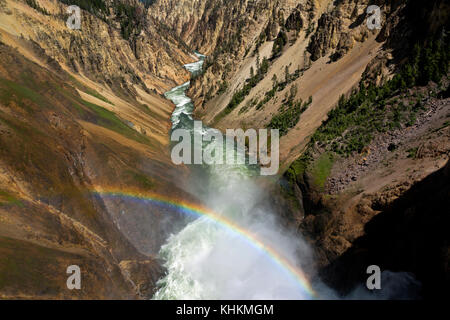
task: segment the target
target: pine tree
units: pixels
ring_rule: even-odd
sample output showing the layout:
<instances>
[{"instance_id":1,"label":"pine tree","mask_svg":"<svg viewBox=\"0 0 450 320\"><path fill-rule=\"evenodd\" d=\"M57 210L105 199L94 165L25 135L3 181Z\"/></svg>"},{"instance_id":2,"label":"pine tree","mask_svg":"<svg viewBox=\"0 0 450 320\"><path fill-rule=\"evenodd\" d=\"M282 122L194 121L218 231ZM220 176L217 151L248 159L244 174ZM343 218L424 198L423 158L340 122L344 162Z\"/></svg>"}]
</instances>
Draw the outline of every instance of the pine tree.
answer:
<instances>
[{"instance_id":1,"label":"pine tree","mask_svg":"<svg viewBox=\"0 0 450 320\"><path fill-rule=\"evenodd\" d=\"M274 88L278 86L278 81L277 76L275 73L272 78L273 84L273 86Z\"/></svg>"},{"instance_id":2,"label":"pine tree","mask_svg":"<svg viewBox=\"0 0 450 320\"><path fill-rule=\"evenodd\" d=\"M290 78L289 67L290 66L286 66L285 69L285 79L286 83L289 83Z\"/></svg>"},{"instance_id":3,"label":"pine tree","mask_svg":"<svg viewBox=\"0 0 450 320\"><path fill-rule=\"evenodd\" d=\"M258 50L256 58L256 67L259 72L260 69L260 55Z\"/></svg>"}]
</instances>

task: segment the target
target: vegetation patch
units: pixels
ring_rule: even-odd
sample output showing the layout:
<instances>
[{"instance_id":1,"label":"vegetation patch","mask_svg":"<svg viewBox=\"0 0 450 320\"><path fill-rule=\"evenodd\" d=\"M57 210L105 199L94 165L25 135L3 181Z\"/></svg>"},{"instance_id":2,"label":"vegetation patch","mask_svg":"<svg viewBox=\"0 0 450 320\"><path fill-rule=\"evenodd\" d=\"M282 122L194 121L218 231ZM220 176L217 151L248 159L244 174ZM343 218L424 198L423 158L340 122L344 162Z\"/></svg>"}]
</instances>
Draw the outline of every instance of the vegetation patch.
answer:
<instances>
[{"instance_id":1,"label":"vegetation patch","mask_svg":"<svg viewBox=\"0 0 450 320\"><path fill-rule=\"evenodd\" d=\"M298 123L301 115L311 105L312 101L312 97L311 96L307 102L302 102L301 99L295 102L293 100L292 96L287 102L287 103L282 105L280 109L278 114L273 117L267 127L271 129L279 129L280 136L286 135L289 131L292 128Z\"/></svg>"},{"instance_id":2,"label":"vegetation patch","mask_svg":"<svg viewBox=\"0 0 450 320\"><path fill-rule=\"evenodd\" d=\"M155 184L150 178L143 174L142 174L135 171L129 170L127 171L126 172L126 176L130 178L131 180L139 185L139 187L145 190L152 190L155 188Z\"/></svg>"},{"instance_id":3,"label":"vegetation patch","mask_svg":"<svg viewBox=\"0 0 450 320\"><path fill-rule=\"evenodd\" d=\"M416 159L418 151L419 148L417 147L413 148L412 148L408 150L407 151L408 155L406 156L409 158Z\"/></svg>"},{"instance_id":4,"label":"vegetation patch","mask_svg":"<svg viewBox=\"0 0 450 320\"><path fill-rule=\"evenodd\" d=\"M7 105L13 102L18 104L25 110L30 113L32 113L35 111L32 107L29 102L33 102L35 105L49 107L49 103L37 92L27 86L22 85L18 83L8 80L4 78L0 78L0 100Z\"/></svg>"},{"instance_id":5,"label":"vegetation patch","mask_svg":"<svg viewBox=\"0 0 450 320\"><path fill-rule=\"evenodd\" d=\"M104 108L86 101L82 100L82 103L90 109L94 113L95 117L88 117L89 121L106 128L116 132L128 138L143 144L148 144L150 143L149 139L145 136L140 134L136 131L127 125L114 113Z\"/></svg>"},{"instance_id":6,"label":"vegetation patch","mask_svg":"<svg viewBox=\"0 0 450 320\"><path fill-rule=\"evenodd\" d=\"M322 189L324 188L325 184L326 181L331 171L334 162L332 154L328 153L323 153L314 163L311 169L311 172L315 185Z\"/></svg>"},{"instance_id":7,"label":"vegetation patch","mask_svg":"<svg viewBox=\"0 0 450 320\"><path fill-rule=\"evenodd\" d=\"M250 73L250 78L247 79L245 84L242 89L238 90L233 96L228 104L222 112L217 115L214 121L217 122L225 116L232 112L245 98L250 92L252 88L254 88L264 77L267 73L269 68L269 62L265 56L261 63L258 54L257 61L257 69L256 74L252 66Z\"/></svg>"},{"instance_id":8,"label":"vegetation patch","mask_svg":"<svg viewBox=\"0 0 450 320\"><path fill-rule=\"evenodd\" d=\"M0 189L0 207L6 205L16 205L23 206L23 205L21 200L15 197L15 196L4 190Z\"/></svg>"},{"instance_id":9,"label":"vegetation patch","mask_svg":"<svg viewBox=\"0 0 450 320\"><path fill-rule=\"evenodd\" d=\"M116 16L120 18L120 24L122 37L127 40L128 40L134 35L140 34L143 27L143 13L137 7L121 2L117 2L114 7L115 12Z\"/></svg>"},{"instance_id":10,"label":"vegetation patch","mask_svg":"<svg viewBox=\"0 0 450 320\"><path fill-rule=\"evenodd\" d=\"M46 9L42 7L34 0L26 0L26 3L31 7L41 13L45 15L50 15L50 14Z\"/></svg>"},{"instance_id":11,"label":"vegetation patch","mask_svg":"<svg viewBox=\"0 0 450 320\"><path fill-rule=\"evenodd\" d=\"M147 104L141 104L137 105L139 109L148 115L157 120L163 122L167 120L166 118L152 110Z\"/></svg>"},{"instance_id":12,"label":"vegetation patch","mask_svg":"<svg viewBox=\"0 0 450 320\"><path fill-rule=\"evenodd\" d=\"M82 9L87 11L100 18L104 18L104 16L108 14L107 8L106 4L104 0L60 0L61 2L70 6L71 5L76 5L78 6Z\"/></svg>"},{"instance_id":13,"label":"vegetation patch","mask_svg":"<svg viewBox=\"0 0 450 320\"><path fill-rule=\"evenodd\" d=\"M114 105L114 104L105 97L99 93L95 90L88 87L79 82L75 77L71 76L70 75L71 82L78 88L82 91L104 102Z\"/></svg>"},{"instance_id":14,"label":"vegetation patch","mask_svg":"<svg viewBox=\"0 0 450 320\"><path fill-rule=\"evenodd\" d=\"M32 78L23 73L22 79L26 86L0 77L0 99L6 104L14 103L23 108L30 113L45 109L53 109L53 105L46 96L41 94L38 90L45 90L49 89L53 92L57 92L59 96L54 99L62 99L66 102L64 105L70 105L73 109L68 109L69 113L75 111L80 118L112 130L128 138L144 144L150 144L150 140L130 127L114 113L104 108L97 105L81 99L75 91L52 82L48 82L39 88L40 83L36 83ZM7 124L17 131L23 131L24 129L16 126L12 123ZM93 90L89 93L101 98L103 97ZM109 103L104 96L102 100Z\"/></svg>"},{"instance_id":15,"label":"vegetation patch","mask_svg":"<svg viewBox=\"0 0 450 320\"><path fill-rule=\"evenodd\" d=\"M278 82L277 76L275 74L272 79L273 83L272 89L265 93L264 98L260 102L256 104L256 110L262 109L271 99L275 97L277 91L279 92L284 90L289 84L299 78L303 71L298 67L296 71L291 74L287 65L285 71L285 80L282 82ZM290 101L295 98L298 90L297 85L292 85L290 92L290 96L286 93L285 101Z\"/></svg>"},{"instance_id":16,"label":"vegetation patch","mask_svg":"<svg viewBox=\"0 0 450 320\"><path fill-rule=\"evenodd\" d=\"M361 152L372 140L374 133L386 131L403 126L410 126L415 123L417 113L424 109L420 97L415 103L407 105L402 101L398 102L398 98L392 99L392 97L401 95L405 96L406 89L418 85L424 85L431 81L439 83L443 75L447 74L450 55L450 47L449 42L444 42L445 36L442 40L431 41L427 46L423 47L416 45L409 63L405 65L399 74L395 75L393 79L388 81L383 85L377 87L371 84L366 87L362 82L358 90L354 90L348 98L341 95L337 107L329 112L328 118L312 137L312 143L318 142L325 145L331 145L331 150L337 153L349 155L353 152Z\"/></svg>"},{"instance_id":17,"label":"vegetation patch","mask_svg":"<svg viewBox=\"0 0 450 320\"><path fill-rule=\"evenodd\" d=\"M308 157L304 155L302 155L302 156L294 161L291 165L286 172L286 175L289 181L292 183L298 182L298 180L301 180L304 175L305 171L306 172L309 161Z\"/></svg>"},{"instance_id":18,"label":"vegetation patch","mask_svg":"<svg viewBox=\"0 0 450 320\"><path fill-rule=\"evenodd\" d=\"M349 96L341 96L336 107L330 111L327 118L312 136L304 154L293 163L287 172L287 179L296 181L297 177L307 171L313 175L316 185L323 187L332 165L334 154L347 157L356 152L361 153L366 146L370 144L377 133L385 132L399 128L411 126L416 122L417 115L425 110L422 103L423 97L416 94L410 95L407 89L416 86L423 86L433 81L439 85L443 76L447 76L450 56L450 45L448 31L447 35L441 36L428 42L415 45L410 57L400 71L390 80L379 86L371 84L365 85L361 82L358 89L353 90ZM414 148L407 151L409 158L416 158L418 149ZM396 150L392 146L391 151Z\"/></svg>"}]
</instances>

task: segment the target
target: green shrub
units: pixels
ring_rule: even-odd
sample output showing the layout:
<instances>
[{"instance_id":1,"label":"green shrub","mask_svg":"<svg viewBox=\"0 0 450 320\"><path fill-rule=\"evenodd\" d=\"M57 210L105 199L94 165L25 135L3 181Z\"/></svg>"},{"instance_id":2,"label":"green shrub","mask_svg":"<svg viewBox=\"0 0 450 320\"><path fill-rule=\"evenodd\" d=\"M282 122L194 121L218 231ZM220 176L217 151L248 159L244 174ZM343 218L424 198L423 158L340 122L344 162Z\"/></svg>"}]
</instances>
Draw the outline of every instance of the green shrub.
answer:
<instances>
[{"instance_id":1,"label":"green shrub","mask_svg":"<svg viewBox=\"0 0 450 320\"><path fill-rule=\"evenodd\" d=\"M235 107L239 105L256 85L262 80L268 71L269 67L269 63L265 56L261 63L257 62L258 69L255 75L247 79L245 84L242 89L238 90L233 96L223 112L216 117L217 119L222 118L233 111Z\"/></svg>"},{"instance_id":2,"label":"green shrub","mask_svg":"<svg viewBox=\"0 0 450 320\"><path fill-rule=\"evenodd\" d=\"M295 103L293 101L289 101L280 108L279 113L272 118L270 122L267 126L267 128L274 129L279 129L280 136L286 135L292 127L293 128L297 123L300 119L301 114L307 109L312 102L312 97L310 100L304 103L300 100Z\"/></svg>"},{"instance_id":3,"label":"green shrub","mask_svg":"<svg viewBox=\"0 0 450 320\"><path fill-rule=\"evenodd\" d=\"M50 14L46 9L41 7L35 0L26 0L26 3L31 7L41 13L45 15L50 15Z\"/></svg>"}]
</instances>

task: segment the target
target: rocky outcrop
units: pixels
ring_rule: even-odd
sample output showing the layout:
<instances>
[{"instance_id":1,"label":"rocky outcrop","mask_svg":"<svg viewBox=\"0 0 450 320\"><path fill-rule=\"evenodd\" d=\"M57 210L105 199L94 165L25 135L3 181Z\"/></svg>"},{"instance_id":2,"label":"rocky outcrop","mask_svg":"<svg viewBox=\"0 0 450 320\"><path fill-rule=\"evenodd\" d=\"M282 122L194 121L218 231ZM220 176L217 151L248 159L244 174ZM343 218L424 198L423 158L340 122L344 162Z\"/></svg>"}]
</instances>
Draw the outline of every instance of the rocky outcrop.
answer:
<instances>
[{"instance_id":1,"label":"rocky outcrop","mask_svg":"<svg viewBox=\"0 0 450 320\"><path fill-rule=\"evenodd\" d=\"M366 269L369 265L379 265L383 271L404 272L410 273L423 285L419 297L434 298L445 293L443 289L448 282L447 271L449 246L447 233L440 225L448 223L448 217L443 213L448 205L448 176L450 148L450 129L448 124L450 100L445 97L445 91L435 94L440 88L431 82L427 87L414 87L385 103L387 108L398 101L412 105L412 101L423 106L408 124L380 132L373 132L373 140L359 152L355 152L350 155L337 154L330 151L334 141L311 143L304 161L295 162L284 176L291 184L284 198L294 204L298 203L291 195L299 188L302 192L298 195L304 205L305 214L302 220L290 219L315 246L318 267L322 270L320 276L343 295L347 295L359 284L367 280ZM332 161L324 182L320 186L320 175L326 172L324 159L332 153ZM431 95L416 102L415 97ZM448 86L448 79L441 82L444 88ZM346 132L352 132L350 127Z\"/></svg>"},{"instance_id":2,"label":"rocky outcrop","mask_svg":"<svg viewBox=\"0 0 450 320\"><path fill-rule=\"evenodd\" d=\"M429 1L425 3L417 0L412 0L406 3L393 2L385 18L382 28L377 36L377 41L384 42L383 48L367 67L363 76L363 80L367 83L373 82L380 84L401 66L417 42L422 42L426 39L431 39L433 35L450 29L450 21L449 17L450 7L446 1L438 0Z\"/></svg>"},{"instance_id":3,"label":"rocky outcrop","mask_svg":"<svg viewBox=\"0 0 450 320\"><path fill-rule=\"evenodd\" d=\"M448 182L450 177L450 161L445 167L414 184L398 198L379 208L383 211L365 225L363 236L355 240L350 248L326 268L322 272L322 277L332 286L339 289L341 293L346 294L359 283L363 283L367 276L365 270L370 265L379 265L383 270L398 271L413 273L422 286L416 297L432 299L442 299L448 296L447 288L450 282L448 273L449 259L449 237L446 227L450 223L448 213L450 191Z\"/></svg>"},{"instance_id":4,"label":"rocky outcrop","mask_svg":"<svg viewBox=\"0 0 450 320\"><path fill-rule=\"evenodd\" d=\"M238 71L244 58L255 55L256 48L264 42L273 40L285 23L285 19L290 15L292 9L298 7L296 1L288 0L279 1L271 0L258 1L248 0L217 1L205 0L194 1L186 0L181 1L165 0L158 0L149 9L154 17L176 31L182 39L192 47L208 56L205 65L205 71L203 77L197 79L191 86L190 93L198 107L216 95L225 81L230 81L231 77ZM297 25L293 16L289 23Z\"/></svg>"},{"instance_id":5,"label":"rocky outcrop","mask_svg":"<svg viewBox=\"0 0 450 320\"><path fill-rule=\"evenodd\" d=\"M162 93L172 86L185 82L189 76L186 70L182 68L183 64L193 60L186 48L182 46L174 36L148 14L143 5L138 1L122 1L135 16L131 17L117 14L117 7L120 2L114 1L106 2L106 14L100 17L85 10L81 10L81 30L70 30L66 25L66 16L67 5L55 0L40 1L40 6L46 9L47 15L22 3L3 0L8 5L0 13L11 23L10 27L17 31L14 35L33 41L37 48L41 47L45 54L60 64L66 66L76 73L80 73L97 82L102 83L126 94L135 95L134 85L140 86L146 90L152 90ZM126 19L133 19L142 21L131 36L124 34L122 25ZM134 20L130 23L138 23Z\"/></svg>"},{"instance_id":6,"label":"rocky outcrop","mask_svg":"<svg viewBox=\"0 0 450 320\"><path fill-rule=\"evenodd\" d=\"M122 273L126 278L132 285L135 291L142 297L146 299L151 299L154 294L154 289L156 286L156 282L161 278L162 274L162 268L154 263L154 261L149 260L147 261L122 261L119 265Z\"/></svg>"},{"instance_id":7,"label":"rocky outcrop","mask_svg":"<svg viewBox=\"0 0 450 320\"><path fill-rule=\"evenodd\" d=\"M263 22L267 15L271 13L271 8L273 8L274 2L268 0L258 3L254 1L239 1L233 0L228 2L201 0L195 1L185 0L181 1L163 0L158 0L149 9L153 16L175 30L178 35L188 44L205 54L210 55L220 48L229 53L238 52L245 43L243 39L253 35L248 33L253 28L257 22Z\"/></svg>"},{"instance_id":8,"label":"rocky outcrop","mask_svg":"<svg viewBox=\"0 0 450 320\"><path fill-rule=\"evenodd\" d=\"M361 42L365 41L368 37L370 32L366 24L366 10L369 5L376 4L383 7L381 20L384 19L390 8L384 4L367 1L338 1L333 10L323 13L318 20L317 28L310 40L308 50L311 54L311 59L314 61L331 53L331 59L336 60L340 58L348 52L353 46L356 41Z\"/></svg>"}]
</instances>

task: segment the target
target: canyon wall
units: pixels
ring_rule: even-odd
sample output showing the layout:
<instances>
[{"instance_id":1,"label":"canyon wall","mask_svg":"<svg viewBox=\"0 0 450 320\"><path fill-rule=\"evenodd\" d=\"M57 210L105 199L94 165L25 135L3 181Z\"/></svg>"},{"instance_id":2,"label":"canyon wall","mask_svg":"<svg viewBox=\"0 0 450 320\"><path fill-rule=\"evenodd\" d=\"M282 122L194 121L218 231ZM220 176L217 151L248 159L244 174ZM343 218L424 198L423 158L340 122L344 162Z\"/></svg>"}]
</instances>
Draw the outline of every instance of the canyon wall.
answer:
<instances>
[{"instance_id":1,"label":"canyon wall","mask_svg":"<svg viewBox=\"0 0 450 320\"><path fill-rule=\"evenodd\" d=\"M174 106L160 95L168 89L189 80L189 74L181 65L195 60L185 45L161 25L152 19L143 5L137 1L98 1L83 9L82 2L70 2L81 6L81 30L71 30L66 25L68 15L65 1L46 0L30 1L0 0L0 287L0 298L59 299L140 299L152 297L158 280L163 272L155 255L170 233L184 218L160 208L149 209L145 203L135 199L153 193L190 199L174 182L186 174L184 168L175 168L170 160L169 145L170 116ZM67 268L71 265L79 265L81 269L82 289L73 291L66 288Z\"/></svg>"}]
</instances>

